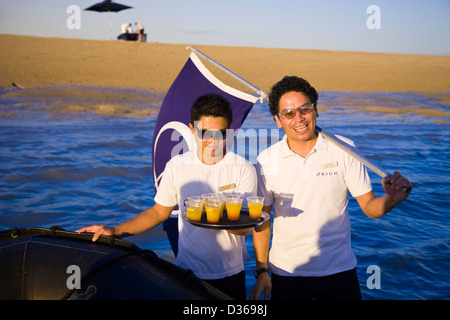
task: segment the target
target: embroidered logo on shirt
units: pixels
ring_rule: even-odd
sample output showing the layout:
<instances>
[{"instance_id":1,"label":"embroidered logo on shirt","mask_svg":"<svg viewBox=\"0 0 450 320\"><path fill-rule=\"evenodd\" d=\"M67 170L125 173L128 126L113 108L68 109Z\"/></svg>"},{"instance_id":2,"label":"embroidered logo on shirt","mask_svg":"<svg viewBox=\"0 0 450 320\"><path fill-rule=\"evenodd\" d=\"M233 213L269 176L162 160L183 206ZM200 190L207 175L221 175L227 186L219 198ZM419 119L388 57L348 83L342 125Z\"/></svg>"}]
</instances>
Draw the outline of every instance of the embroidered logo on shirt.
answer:
<instances>
[{"instance_id":1,"label":"embroidered logo on shirt","mask_svg":"<svg viewBox=\"0 0 450 320\"><path fill-rule=\"evenodd\" d=\"M332 172L330 171L327 171L323 172L318 172L317 171L316 176L337 176L338 174L338 172L336 171Z\"/></svg>"},{"instance_id":2,"label":"embroidered logo on shirt","mask_svg":"<svg viewBox=\"0 0 450 320\"><path fill-rule=\"evenodd\" d=\"M330 162L332 163L321 164L321 169L326 169L336 167L338 166L338 162Z\"/></svg>"},{"instance_id":3,"label":"embroidered logo on shirt","mask_svg":"<svg viewBox=\"0 0 450 320\"><path fill-rule=\"evenodd\" d=\"M231 183L233 184L227 184L229 185L222 186L218 188L219 192L227 190L234 189L235 187L235 183Z\"/></svg>"},{"instance_id":4,"label":"embroidered logo on shirt","mask_svg":"<svg viewBox=\"0 0 450 320\"><path fill-rule=\"evenodd\" d=\"M338 175L338 171L334 171L328 170L330 171L322 171L316 172L316 176L318 177L321 176L336 176ZM338 162L331 162L329 163L321 164L321 169L324 170L338 167Z\"/></svg>"}]
</instances>

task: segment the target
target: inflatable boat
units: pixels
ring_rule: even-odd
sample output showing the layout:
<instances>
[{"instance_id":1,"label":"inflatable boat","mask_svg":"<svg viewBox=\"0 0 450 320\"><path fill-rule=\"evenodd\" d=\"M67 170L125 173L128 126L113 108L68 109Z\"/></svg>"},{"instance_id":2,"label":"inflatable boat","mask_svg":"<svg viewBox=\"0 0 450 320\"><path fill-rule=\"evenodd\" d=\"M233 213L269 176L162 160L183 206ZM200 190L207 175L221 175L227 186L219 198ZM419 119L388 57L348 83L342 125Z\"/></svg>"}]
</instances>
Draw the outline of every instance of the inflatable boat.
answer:
<instances>
[{"instance_id":1,"label":"inflatable boat","mask_svg":"<svg viewBox=\"0 0 450 320\"><path fill-rule=\"evenodd\" d=\"M130 242L113 237L102 236L95 242L91 242L92 234L69 232L56 226L49 228L29 227L0 231L0 300L60 300L69 299L114 300L118 299L125 300L226 300L231 299L219 290L197 278L191 271L182 269L175 265L158 257L155 253L149 250L143 250Z\"/></svg>"}]
</instances>

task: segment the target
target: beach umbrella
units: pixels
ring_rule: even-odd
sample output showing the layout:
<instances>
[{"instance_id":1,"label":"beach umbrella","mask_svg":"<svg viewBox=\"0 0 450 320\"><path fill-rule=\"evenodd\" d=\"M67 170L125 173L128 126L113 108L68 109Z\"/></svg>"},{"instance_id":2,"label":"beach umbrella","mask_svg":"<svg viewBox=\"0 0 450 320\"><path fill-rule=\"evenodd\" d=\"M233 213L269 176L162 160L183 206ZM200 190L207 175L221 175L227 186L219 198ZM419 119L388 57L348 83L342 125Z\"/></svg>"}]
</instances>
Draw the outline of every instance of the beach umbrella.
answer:
<instances>
[{"instance_id":1,"label":"beach umbrella","mask_svg":"<svg viewBox=\"0 0 450 320\"><path fill-rule=\"evenodd\" d=\"M85 9L85 10L89 11L104 12L108 12L108 15L110 32L111 40L112 38L112 27L110 15L110 12L118 12L123 10L132 8L132 7L113 2L112 0L105 0L105 1L98 3L95 4Z\"/></svg>"}]
</instances>

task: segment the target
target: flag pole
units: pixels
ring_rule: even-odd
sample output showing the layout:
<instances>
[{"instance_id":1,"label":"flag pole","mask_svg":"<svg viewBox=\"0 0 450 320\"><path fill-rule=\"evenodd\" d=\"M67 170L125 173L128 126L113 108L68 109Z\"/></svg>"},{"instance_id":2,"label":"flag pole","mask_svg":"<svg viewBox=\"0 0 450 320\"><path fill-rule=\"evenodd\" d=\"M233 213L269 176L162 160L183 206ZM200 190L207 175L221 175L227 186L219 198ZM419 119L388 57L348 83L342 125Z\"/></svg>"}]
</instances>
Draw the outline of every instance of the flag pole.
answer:
<instances>
[{"instance_id":1,"label":"flag pole","mask_svg":"<svg viewBox=\"0 0 450 320\"><path fill-rule=\"evenodd\" d=\"M342 141L336 138L322 129L316 125L316 131L322 133L325 139L326 139L350 155L359 161L367 167L383 178L391 176L391 174L370 160L363 156L358 152L352 149ZM221 69L260 95L260 102L264 99L268 100L268 96L267 93L253 85L217 62L195 48L189 45L186 49L190 50L201 56L208 61ZM404 190L406 193L410 191L410 187Z\"/></svg>"}]
</instances>

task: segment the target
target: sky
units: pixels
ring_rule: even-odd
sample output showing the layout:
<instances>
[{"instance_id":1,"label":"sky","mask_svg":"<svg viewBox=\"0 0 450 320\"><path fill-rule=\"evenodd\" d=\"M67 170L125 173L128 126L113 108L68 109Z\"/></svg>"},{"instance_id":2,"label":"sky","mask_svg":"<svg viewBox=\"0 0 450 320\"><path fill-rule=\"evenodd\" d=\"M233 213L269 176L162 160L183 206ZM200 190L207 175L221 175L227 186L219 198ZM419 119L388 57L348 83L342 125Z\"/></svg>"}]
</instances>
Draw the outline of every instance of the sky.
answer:
<instances>
[{"instance_id":1,"label":"sky","mask_svg":"<svg viewBox=\"0 0 450 320\"><path fill-rule=\"evenodd\" d=\"M144 26L149 42L201 45L245 46L254 47L377 52L443 55L450 55L450 0L308 0L225 0L117 0L117 2L134 8L110 14L114 41L120 33L120 24L139 22ZM0 0L0 34L11 34L49 37L110 40L108 13L87 11L83 9L103 0L17 0L12 1ZM67 12L71 4L81 9L78 14L71 10ZM376 5L376 10L368 10L372 5ZM79 19L75 20L74 13Z\"/></svg>"}]
</instances>

